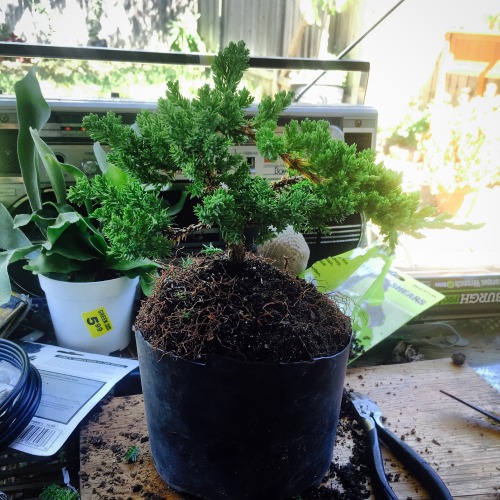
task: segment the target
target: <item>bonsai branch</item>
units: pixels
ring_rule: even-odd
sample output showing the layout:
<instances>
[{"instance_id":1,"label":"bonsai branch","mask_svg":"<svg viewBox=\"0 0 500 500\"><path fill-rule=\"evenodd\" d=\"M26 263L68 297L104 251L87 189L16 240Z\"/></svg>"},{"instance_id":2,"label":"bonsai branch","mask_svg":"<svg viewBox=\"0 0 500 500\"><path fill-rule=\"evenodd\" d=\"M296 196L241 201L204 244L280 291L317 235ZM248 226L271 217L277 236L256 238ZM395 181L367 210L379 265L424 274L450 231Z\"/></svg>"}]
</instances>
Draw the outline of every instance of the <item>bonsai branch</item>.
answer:
<instances>
[{"instance_id":1,"label":"bonsai branch","mask_svg":"<svg viewBox=\"0 0 500 500\"><path fill-rule=\"evenodd\" d=\"M171 228L170 233L170 237L178 244L186 240L187 237L195 232L202 231L209 228L209 226L202 223L196 224L191 224L185 227L181 227Z\"/></svg>"},{"instance_id":2,"label":"bonsai branch","mask_svg":"<svg viewBox=\"0 0 500 500\"><path fill-rule=\"evenodd\" d=\"M245 246L242 242L241 244L232 244L228 245L228 258L229 262L236 263L234 264L242 263L244 259L245 255Z\"/></svg>"},{"instance_id":3,"label":"bonsai branch","mask_svg":"<svg viewBox=\"0 0 500 500\"><path fill-rule=\"evenodd\" d=\"M282 160L285 164L288 169L296 172L300 175L314 183L322 183L322 178L317 175L309 170L310 165L308 161L304 158L294 157L288 153L283 153L279 155ZM255 142L256 140L256 135L254 129L249 126L244 126L239 130L246 136L251 140Z\"/></svg>"},{"instance_id":4,"label":"bonsai branch","mask_svg":"<svg viewBox=\"0 0 500 500\"><path fill-rule=\"evenodd\" d=\"M285 175L278 181L276 181L272 182L272 189L277 192L280 192L302 181L303 179L297 176L295 177L289 177Z\"/></svg>"},{"instance_id":5,"label":"bonsai branch","mask_svg":"<svg viewBox=\"0 0 500 500\"><path fill-rule=\"evenodd\" d=\"M285 153L280 155L281 158L289 169L296 171L301 175L316 184L322 182L322 178L314 173L309 171L308 168L310 166L308 161L304 159L300 158L294 158L289 154Z\"/></svg>"}]
</instances>

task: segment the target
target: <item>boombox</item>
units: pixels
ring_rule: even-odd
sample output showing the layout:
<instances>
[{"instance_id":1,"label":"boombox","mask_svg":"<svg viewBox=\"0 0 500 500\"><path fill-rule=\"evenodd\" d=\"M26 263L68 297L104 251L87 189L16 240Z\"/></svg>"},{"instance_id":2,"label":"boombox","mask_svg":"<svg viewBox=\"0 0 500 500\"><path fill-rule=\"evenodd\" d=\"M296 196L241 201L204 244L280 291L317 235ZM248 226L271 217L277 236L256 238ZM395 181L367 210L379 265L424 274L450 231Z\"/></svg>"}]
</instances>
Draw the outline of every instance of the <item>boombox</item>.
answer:
<instances>
[{"instance_id":1,"label":"boombox","mask_svg":"<svg viewBox=\"0 0 500 500\"><path fill-rule=\"evenodd\" d=\"M82 118L91 112L101 115L111 110L122 116L124 124L133 124L137 113L143 109L154 109L157 104L150 102L141 102L118 99L77 101L61 100L48 100L52 115L40 135L50 146L59 160L76 166L89 175L96 173L98 169L93 151L93 142L82 128ZM358 149L375 148L378 114L376 110L368 106L348 104L325 105L303 104L296 103L289 107L284 113L279 124L280 128L293 119L322 119L329 122L333 136L350 144L356 144ZM0 200L13 214L26 212L28 206L17 157L17 141L18 127L15 98L0 96ZM330 235L310 234L304 235L310 247L313 260L340 253L358 245L363 236L364 224L361 215L352 215L341 224L333 227ZM234 150L246 157L251 173L273 180L280 179L285 172L285 166L281 161L273 162L266 161L258 152L254 143L241 146L235 146ZM218 230L214 228L193 235L182 245L185 251L195 251L207 244L222 245ZM187 225L194 221L193 207L195 201L188 201L176 220L178 224ZM49 182L41 173L41 187L48 191ZM167 196L179 196L179 188L167 192ZM256 113L256 108L248 108L249 117ZM178 182L181 189L185 180L179 178Z\"/></svg>"}]
</instances>

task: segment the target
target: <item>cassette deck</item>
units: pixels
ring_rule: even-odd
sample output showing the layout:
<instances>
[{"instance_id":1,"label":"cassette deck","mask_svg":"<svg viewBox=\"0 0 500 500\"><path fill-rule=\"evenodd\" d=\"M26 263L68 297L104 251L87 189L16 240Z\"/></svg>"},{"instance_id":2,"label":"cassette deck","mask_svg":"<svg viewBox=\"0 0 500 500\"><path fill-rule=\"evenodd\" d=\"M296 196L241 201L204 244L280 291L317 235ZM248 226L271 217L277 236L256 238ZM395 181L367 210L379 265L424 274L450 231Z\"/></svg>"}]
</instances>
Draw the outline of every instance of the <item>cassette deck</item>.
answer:
<instances>
[{"instance_id":1,"label":"cassette deck","mask_svg":"<svg viewBox=\"0 0 500 500\"><path fill-rule=\"evenodd\" d=\"M112 99L77 101L53 100L48 102L51 109L51 117L40 135L51 147L60 160L76 166L91 175L97 171L96 161L93 150L93 142L82 128L83 117L91 112L101 115L111 110L122 116L124 124L132 124L138 112L144 109L155 109L156 103ZM293 119L301 120L305 118L326 120L331 124L332 135L350 144L356 144L358 149L375 148L378 115L375 109L361 105L314 105L294 104L283 114L280 126ZM17 158L17 136L18 126L15 99L0 96L0 202L9 207L25 194ZM252 173L271 179L279 179L285 172L283 163L267 162L262 158L253 144L234 147L238 152L246 156ZM49 184L41 171L42 188ZM250 117L257 110L253 107L248 110Z\"/></svg>"}]
</instances>

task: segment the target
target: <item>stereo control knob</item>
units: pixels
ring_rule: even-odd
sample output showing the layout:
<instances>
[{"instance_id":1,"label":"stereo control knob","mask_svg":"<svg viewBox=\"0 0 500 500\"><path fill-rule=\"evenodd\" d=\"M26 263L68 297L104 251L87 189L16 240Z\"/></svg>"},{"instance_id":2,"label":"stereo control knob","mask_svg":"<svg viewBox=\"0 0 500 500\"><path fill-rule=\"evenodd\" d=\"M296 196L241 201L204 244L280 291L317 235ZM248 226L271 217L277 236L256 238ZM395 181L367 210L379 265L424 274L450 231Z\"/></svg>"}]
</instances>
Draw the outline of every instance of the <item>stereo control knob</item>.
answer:
<instances>
[{"instance_id":1,"label":"stereo control knob","mask_svg":"<svg viewBox=\"0 0 500 500\"><path fill-rule=\"evenodd\" d=\"M96 175L100 173L100 169L96 161L94 160L86 160L88 161L83 161L80 166L81 170L86 174L91 176Z\"/></svg>"}]
</instances>

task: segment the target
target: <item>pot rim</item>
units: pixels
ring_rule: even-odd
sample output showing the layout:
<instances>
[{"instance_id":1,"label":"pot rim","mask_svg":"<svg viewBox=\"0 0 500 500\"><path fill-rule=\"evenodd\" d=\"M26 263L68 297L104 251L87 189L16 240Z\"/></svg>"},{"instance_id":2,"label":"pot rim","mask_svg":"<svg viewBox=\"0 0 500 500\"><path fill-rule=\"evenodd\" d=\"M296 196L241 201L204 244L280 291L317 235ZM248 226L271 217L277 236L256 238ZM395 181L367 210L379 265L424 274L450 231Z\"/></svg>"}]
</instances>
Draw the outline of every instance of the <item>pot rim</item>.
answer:
<instances>
[{"instance_id":1,"label":"pot rim","mask_svg":"<svg viewBox=\"0 0 500 500\"><path fill-rule=\"evenodd\" d=\"M166 352L162 348L153 347L149 341L145 339L141 331L134 328L133 330L137 341L138 335L146 343L151 350L160 353L160 358L167 357L176 362L184 362L201 366L211 366L216 364L220 361L226 361L234 364L238 364L250 366L267 366L271 365L278 366L293 366L310 365L314 363L331 360L332 358L339 357L351 346L354 334L352 330L349 340L343 349L331 355L314 357L310 360L298 361L263 361L241 360L221 355L209 353L206 356L204 361L191 360Z\"/></svg>"}]
</instances>

